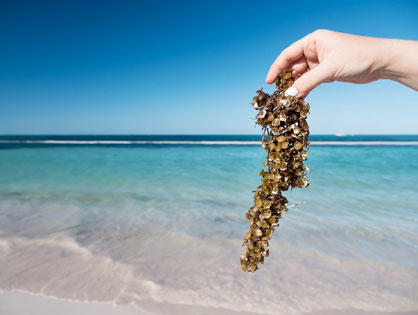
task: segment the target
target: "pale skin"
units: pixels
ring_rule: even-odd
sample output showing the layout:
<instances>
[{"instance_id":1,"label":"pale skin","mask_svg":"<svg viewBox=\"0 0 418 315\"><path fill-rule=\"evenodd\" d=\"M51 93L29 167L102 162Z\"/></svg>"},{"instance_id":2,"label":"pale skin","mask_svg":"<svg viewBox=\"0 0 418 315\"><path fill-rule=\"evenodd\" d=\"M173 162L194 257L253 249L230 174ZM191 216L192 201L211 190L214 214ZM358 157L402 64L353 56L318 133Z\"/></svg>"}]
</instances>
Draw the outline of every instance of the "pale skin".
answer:
<instances>
[{"instance_id":1,"label":"pale skin","mask_svg":"<svg viewBox=\"0 0 418 315\"><path fill-rule=\"evenodd\" d=\"M325 30L317 30L294 43L283 51L272 65L265 81L270 85L283 70L292 69L294 77L301 75L293 84L298 97L306 97L312 89L323 83L338 81L362 84L382 79L390 79L401 83L413 89L418 90L418 41L380 38L367 37Z\"/></svg>"}]
</instances>

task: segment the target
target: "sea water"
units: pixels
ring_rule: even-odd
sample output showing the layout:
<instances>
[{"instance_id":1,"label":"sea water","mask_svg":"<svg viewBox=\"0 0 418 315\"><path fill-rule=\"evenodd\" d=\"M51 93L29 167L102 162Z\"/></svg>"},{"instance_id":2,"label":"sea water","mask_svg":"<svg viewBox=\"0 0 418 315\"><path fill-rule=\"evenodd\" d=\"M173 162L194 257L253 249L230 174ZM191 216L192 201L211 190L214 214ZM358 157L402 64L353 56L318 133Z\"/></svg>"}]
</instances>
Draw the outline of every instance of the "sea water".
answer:
<instances>
[{"instance_id":1,"label":"sea water","mask_svg":"<svg viewBox=\"0 0 418 315\"><path fill-rule=\"evenodd\" d=\"M327 309L345 309L403 311L418 310L418 149L416 136L368 137L313 137L308 162L312 172L308 175L311 185L304 189L296 189L285 193L291 204L303 203L290 209L284 216L270 243L270 256L255 274L242 273L238 257L246 251L240 244L249 227L244 213L253 203L253 191L260 183L259 173L266 156L261 146L248 144L260 139L252 136L122 136L83 137L77 136L10 137L2 136L0 143L0 290L18 289L71 299L142 303L169 303L173 305L207 307L216 310L269 314L296 314ZM340 142L362 142L349 145L334 145Z\"/></svg>"}]
</instances>

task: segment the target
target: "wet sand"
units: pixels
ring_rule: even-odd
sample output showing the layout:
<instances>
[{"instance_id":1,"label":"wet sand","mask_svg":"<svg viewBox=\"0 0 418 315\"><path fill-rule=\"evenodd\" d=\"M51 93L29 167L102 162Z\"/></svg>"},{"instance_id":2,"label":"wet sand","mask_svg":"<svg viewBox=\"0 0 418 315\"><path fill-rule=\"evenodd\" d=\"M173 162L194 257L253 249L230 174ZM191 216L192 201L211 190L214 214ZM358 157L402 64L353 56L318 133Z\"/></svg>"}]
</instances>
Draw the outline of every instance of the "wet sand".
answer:
<instances>
[{"instance_id":1,"label":"wet sand","mask_svg":"<svg viewBox=\"0 0 418 315\"><path fill-rule=\"evenodd\" d=\"M0 315L25 315L29 314L36 315L52 315L56 314L65 315L89 315L93 314L108 315L171 315L196 315L200 314L233 315L254 315L258 313L236 311L213 307L205 307L181 304L161 303L150 300L142 300L140 308L133 304L125 305L117 305L111 302L89 302L70 300L18 291L0 292Z\"/></svg>"},{"instance_id":2,"label":"wet sand","mask_svg":"<svg viewBox=\"0 0 418 315\"><path fill-rule=\"evenodd\" d=\"M159 314L170 315L197 315L202 314L209 315L230 315L241 314L246 315L263 313L239 312L217 308L165 303L160 303L149 300L144 300L140 308L131 304L129 305L116 305L111 302L87 302L61 299L47 296L17 291L11 292L0 292L0 315L24 315L28 314L37 315L47 315L51 314L70 315L76 314L81 315L101 314L102 315L155 315ZM353 310L326 310L300 314L303 315L411 315L418 314L418 310L414 311L394 311L390 312L378 311L366 311L351 309Z\"/></svg>"}]
</instances>

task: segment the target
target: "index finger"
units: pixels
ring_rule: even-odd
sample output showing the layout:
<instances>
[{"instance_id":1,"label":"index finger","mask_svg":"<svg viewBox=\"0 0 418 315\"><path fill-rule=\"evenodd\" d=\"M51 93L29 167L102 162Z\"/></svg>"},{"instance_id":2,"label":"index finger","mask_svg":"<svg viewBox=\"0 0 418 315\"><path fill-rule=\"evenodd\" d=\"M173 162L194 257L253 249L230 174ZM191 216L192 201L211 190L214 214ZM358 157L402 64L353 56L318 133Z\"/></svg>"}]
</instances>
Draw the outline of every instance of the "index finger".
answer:
<instances>
[{"instance_id":1,"label":"index finger","mask_svg":"<svg viewBox=\"0 0 418 315\"><path fill-rule=\"evenodd\" d=\"M269 84L273 83L277 76L284 70L293 62L300 58L304 55L303 42L304 38L303 38L295 42L280 53L280 54L270 68L266 78L266 83Z\"/></svg>"}]
</instances>

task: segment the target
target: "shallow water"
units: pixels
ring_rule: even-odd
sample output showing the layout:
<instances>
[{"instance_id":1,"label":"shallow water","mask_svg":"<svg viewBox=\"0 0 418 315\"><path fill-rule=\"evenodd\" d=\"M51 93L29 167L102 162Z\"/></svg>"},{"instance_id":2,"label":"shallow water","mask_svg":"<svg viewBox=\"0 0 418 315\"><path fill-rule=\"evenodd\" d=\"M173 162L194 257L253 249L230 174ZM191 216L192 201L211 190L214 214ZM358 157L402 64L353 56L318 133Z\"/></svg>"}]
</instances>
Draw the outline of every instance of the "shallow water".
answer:
<instances>
[{"instance_id":1,"label":"shallow water","mask_svg":"<svg viewBox=\"0 0 418 315\"><path fill-rule=\"evenodd\" d=\"M252 192L260 182L258 175L265 157L259 146L226 146L145 145L141 146L18 146L0 150L0 290L19 289L67 298L98 300L113 300L119 303L149 301L223 308L231 310L271 314L298 314L322 309L403 310L418 310L418 146L312 146L309 158L311 187L305 189L296 189L287 194L291 203L305 203L288 211L271 241L270 254L264 266L254 274L242 273L238 258L244 251L240 243L249 226L243 215L252 203Z\"/></svg>"}]
</instances>

